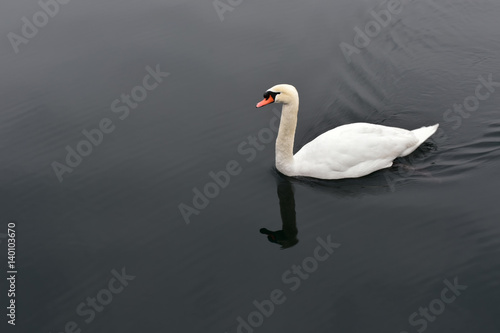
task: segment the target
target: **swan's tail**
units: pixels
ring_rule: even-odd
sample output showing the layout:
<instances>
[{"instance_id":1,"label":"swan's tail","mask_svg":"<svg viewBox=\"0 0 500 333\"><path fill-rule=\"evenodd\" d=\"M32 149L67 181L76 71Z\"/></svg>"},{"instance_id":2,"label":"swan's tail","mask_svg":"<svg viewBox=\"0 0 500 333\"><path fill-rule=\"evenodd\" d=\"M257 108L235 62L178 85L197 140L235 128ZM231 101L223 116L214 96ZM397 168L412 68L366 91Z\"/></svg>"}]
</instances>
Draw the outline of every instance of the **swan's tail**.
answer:
<instances>
[{"instance_id":1,"label":"swan's tail","mask_svg":"<svg viewBox=\"0 0 500 333\"><path fill-rule=\"evenodd\" d=\"M419 142L416 146L417 147L419 146L431 136L435 133L439 126L439 124L434 124L436 125L423 127L410 131L418 138Z\"/></svg>"},{"instance_id":2,"label":"swan's tail","mask_svg":"<svg viewBox=\"0 0 500 333\"><path fill-rule=\"evenodd\" d=\"M423 127L410 131L417 137L418 141L419 142L412 146L407 149L400 155L398 156L403 157L408 155L418 148L421 144L434 134L439 126L439 124L434 124L436 125Z\"/></svg>"}]
</instances>

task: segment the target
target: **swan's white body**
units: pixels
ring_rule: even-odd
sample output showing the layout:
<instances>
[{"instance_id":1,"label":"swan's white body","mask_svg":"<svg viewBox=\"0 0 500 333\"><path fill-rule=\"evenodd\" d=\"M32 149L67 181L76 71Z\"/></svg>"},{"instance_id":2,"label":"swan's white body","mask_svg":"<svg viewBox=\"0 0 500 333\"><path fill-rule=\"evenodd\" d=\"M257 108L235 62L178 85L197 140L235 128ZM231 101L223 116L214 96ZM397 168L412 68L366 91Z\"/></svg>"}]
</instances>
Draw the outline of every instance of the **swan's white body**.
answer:
<instances>
[{"instance_id":1,"label":"swan's white body","mask_svg":"<svg viewBox=\"0 0 500 333\"><path fill-rule=\"evenodd\" d=\"M268 90L267 95L272 94L271 99L266 99L259 103L258 107L274 102L283 103L280 125L276 142L276 167L282 173L288 176L304 176L325 179L355 178L364 176L381 169L391 167L395 158L405 156L411 153L437 130L438 124L410 131L405 129L366 123L355 123L340 126L324 133L302 147L294 156L293 147L299 102L297 90L292 85L277 85Z\"/></svg>"}]
</instances>

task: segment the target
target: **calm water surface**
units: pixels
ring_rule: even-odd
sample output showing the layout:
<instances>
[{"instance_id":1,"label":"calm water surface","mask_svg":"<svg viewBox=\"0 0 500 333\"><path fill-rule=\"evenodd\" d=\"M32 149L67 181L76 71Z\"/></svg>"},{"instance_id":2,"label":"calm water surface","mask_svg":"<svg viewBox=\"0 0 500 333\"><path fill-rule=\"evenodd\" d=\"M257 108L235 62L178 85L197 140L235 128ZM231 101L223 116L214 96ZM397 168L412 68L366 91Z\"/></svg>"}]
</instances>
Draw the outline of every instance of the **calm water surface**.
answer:
<instances>
[{"instance_id":1,"label":"calm water surface","mask_svg":"<svg viewBox=\"0 0 500 333\"><path fill-rule=\"evenodd\" d=\"M2 206L1 263L6 276L7 222L17 221L16 327L6 324L7 284L2 278L2 332L341 332L490 332L499 333L500 283L500 117L500 3L496 0L407 0L400 4L380 0L248 1L218 2L219 14L211 1L72 1L52 8L52 16L36 14L42 9L37 1L6 1L0 14L2 75L0 91L0 190ZM296 85L301 99L295 151L326 130L351 122L369 122L411 129L440 122L440 131L410 156L396 161L395 166L360 179L331 181L283 178L274 168L274 127L277 116L272 107L254 109L265 90L280 82ZM24 26L34 18L43 26L34 30Z\"/></svg>"}]
</instances>

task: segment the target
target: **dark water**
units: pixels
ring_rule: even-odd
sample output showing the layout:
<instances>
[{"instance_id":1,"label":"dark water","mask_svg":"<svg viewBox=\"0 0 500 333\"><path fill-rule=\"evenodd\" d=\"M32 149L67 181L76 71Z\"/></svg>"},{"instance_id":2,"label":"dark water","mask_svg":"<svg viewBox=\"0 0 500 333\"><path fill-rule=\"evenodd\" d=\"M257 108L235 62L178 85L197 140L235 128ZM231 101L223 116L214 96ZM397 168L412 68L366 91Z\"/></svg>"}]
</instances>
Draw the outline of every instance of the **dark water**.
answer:
<instances>
[{"instance_id":1,"label":"dark water","mask_svg":"<svg viewBox=\"0 0 500 333\"><path fill-rule=\"evenodd\" d=\"M7 1L0 14L2 75L0 91L1 200L2 204L1 267L7 277L7 222L16 220L16 327L6 324L7 285L2 277L2 332L424 332L500 332L500 280L500 179L500 58L500 3L496 0L412 0L401 4L374 0L237 2L221 7L222 22L212 1L72 1L52 9L47 24L20 43L23 27L42 7L35 1ZM276 117L272 107L254 109L264 91L278 82L296 85L301 98L295 150L325 131L345 123L363 121L409 129L440 122L440 131L412 155L397 161L395 166L360 179L333 181L282 178L274 168L274 140L269 139L270 124ZM68 150L81 150L86 156L67 159ZM197 192L207 190L211 198L201 199ZM132 92L140 102L126 100ZM89 144L83 131L97 144Z\"/></svg>"}]
</instances>

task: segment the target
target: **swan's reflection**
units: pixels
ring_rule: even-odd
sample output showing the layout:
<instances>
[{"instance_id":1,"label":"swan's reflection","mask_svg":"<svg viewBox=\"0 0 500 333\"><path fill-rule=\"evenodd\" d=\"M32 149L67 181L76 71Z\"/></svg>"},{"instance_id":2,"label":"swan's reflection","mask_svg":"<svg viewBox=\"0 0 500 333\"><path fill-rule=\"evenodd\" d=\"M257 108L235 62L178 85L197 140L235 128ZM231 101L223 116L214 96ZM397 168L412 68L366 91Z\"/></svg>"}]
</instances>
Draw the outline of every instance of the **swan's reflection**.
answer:
<instances>
[{"instance_id":1,"label":"swan's reflection","mask_svg":"<svg viewBox=\"0 0 500 333\"><path fill-rule=\"evenodd\" d=\"M279 199L281 219L282 219L282 230L272 231L261 227L260 232L267 235L268 241L281 245L281 249L284 249L292 247L298 243L297 235L298 233L296 222L295 203L293 186L291 182L283 176L278 175L277 180L277 191Z\"/></svg>"}]
</instances>

